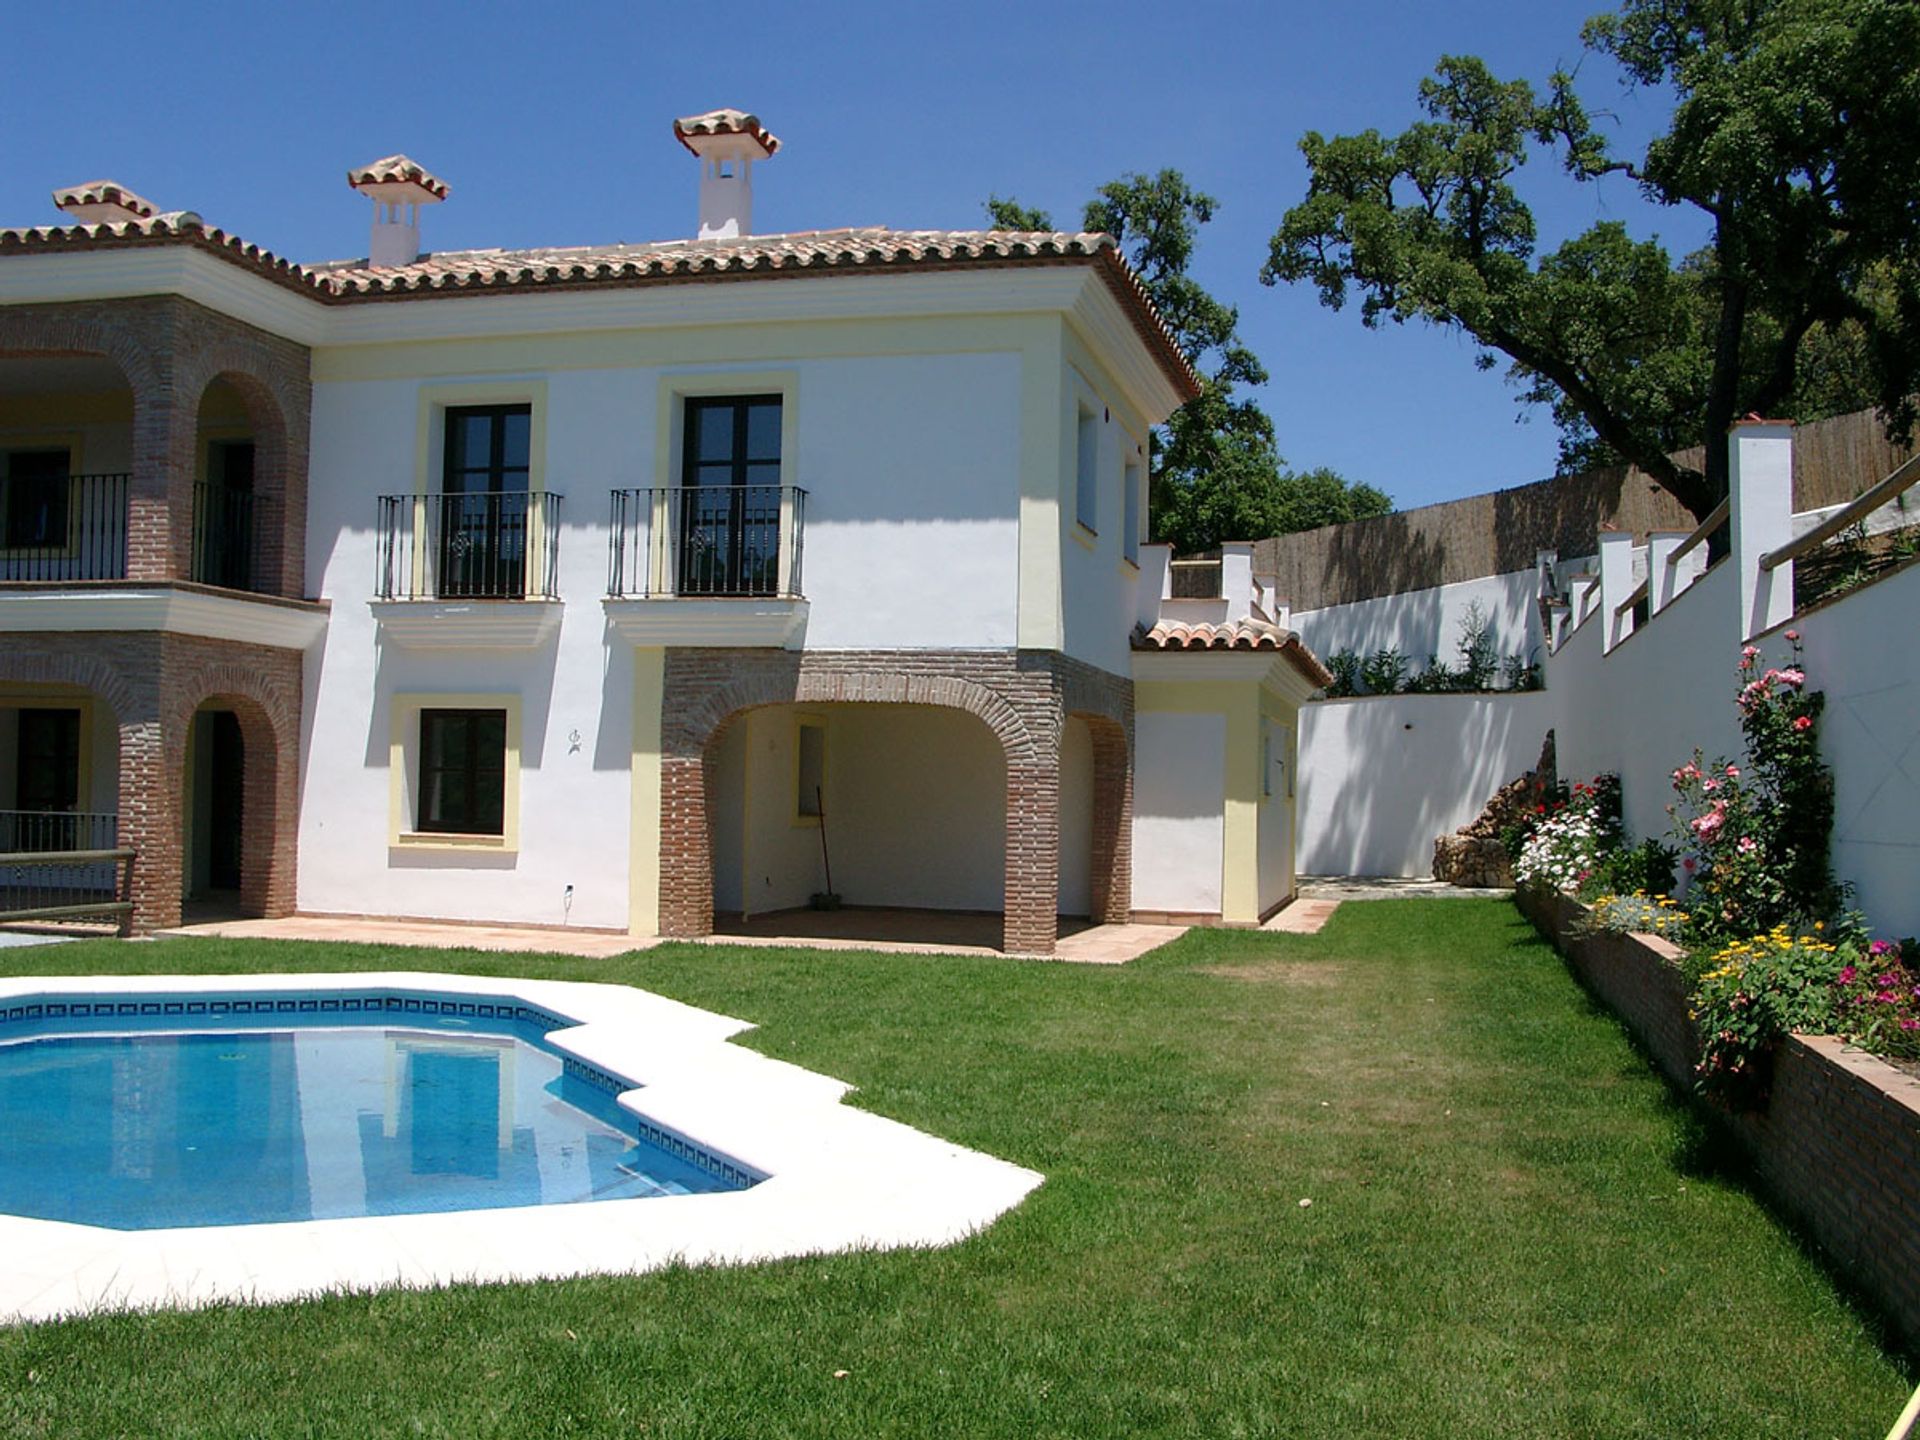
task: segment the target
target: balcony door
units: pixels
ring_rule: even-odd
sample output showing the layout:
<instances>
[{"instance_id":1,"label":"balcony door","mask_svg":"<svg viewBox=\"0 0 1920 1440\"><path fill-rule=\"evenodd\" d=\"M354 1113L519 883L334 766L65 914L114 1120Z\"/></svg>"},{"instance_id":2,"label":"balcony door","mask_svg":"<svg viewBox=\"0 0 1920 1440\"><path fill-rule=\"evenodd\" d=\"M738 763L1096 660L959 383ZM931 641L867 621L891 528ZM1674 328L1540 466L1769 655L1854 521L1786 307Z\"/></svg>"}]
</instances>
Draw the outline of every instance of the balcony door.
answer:
<instances>
[{"instance_id":1,"label":"balcony door","mask_svg":"<svg viewBox=\"0 0 1920 1440\"><path fill-rule=\"evenodd\" d=\"M195 578L212 585L244 590L252 589L252 560L254 548L254 442L250 440L215 440L208 445L207 478L198 498L195 544L198 572Z\"/></svg>"},{"instance_id":2,"label":"balcony door","mask_svg":"<svg viewBox=\"0 0 1920 1440\"><path fill-rule=\"evenodd\" d=\"M679 533L679 594L687 595L755 596L775 594L779 585L782 399L779 395L689 398L686 403Z\"/></svg>"},{"instance_id":3,"label":"balcony door","mask_svg":"<svg viewBox=\"0 0 1920 1440\"><path fill-rule=\"evenodd\" d=\"M443 598L522 598L525 594L528 545L531 407L526 405L450 408L446 413L443 494L429 499L441 512L429 519L438 526L438 594Z\"/></svg>"}]
</instances>

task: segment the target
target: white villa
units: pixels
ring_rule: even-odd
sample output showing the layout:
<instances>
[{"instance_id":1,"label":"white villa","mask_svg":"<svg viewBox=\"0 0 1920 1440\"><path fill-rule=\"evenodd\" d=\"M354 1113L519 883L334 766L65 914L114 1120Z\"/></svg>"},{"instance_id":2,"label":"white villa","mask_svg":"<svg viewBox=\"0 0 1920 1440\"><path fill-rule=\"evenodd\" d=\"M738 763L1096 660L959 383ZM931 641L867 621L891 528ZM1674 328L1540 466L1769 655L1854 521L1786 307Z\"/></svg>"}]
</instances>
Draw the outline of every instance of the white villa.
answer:
<instances>
[{"instance_id":1,"label":"white villa","mask_svg":"<svg viewBox=\"0 0 1920 1440\"><path fill-rule=\"evenodd\" d=\"M0 230L0 852L132 852L120 895L104 860L71 872L68 894L0 895L0 910L117 903L136 932L174 926L188 907L544 925L687 937L838 894L846 905L1001 913L1008 951L1050 953L1061 916L1253 925L1292 896L1298 706L1328 679L1240 545L1226 547L1221 600L1171 601L1165 548L1144 544L1148 431L1195 391L1196 380L1108 235L864 230L755 235L752 178L780 144L753 115L727 109L674 122L699 168L697 237L658 243L521 251L424 252L421 221L450 187L402 155L349 172L374 214L367 260L297 264L106 180L54 192L62 224Z\"/></svg>"}]
</instances>

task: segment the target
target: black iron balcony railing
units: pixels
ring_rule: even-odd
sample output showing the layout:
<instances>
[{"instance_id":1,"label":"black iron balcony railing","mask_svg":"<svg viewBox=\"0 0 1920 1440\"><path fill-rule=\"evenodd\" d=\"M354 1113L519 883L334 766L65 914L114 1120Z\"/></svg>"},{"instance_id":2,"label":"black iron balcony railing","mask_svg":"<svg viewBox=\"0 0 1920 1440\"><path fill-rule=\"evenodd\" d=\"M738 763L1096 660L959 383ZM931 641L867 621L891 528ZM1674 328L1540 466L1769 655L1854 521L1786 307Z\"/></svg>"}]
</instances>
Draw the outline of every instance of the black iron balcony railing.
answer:
<instances>
[{"instance_id":1,"label":"black iron balcony railing","mask_svg":"<svg viewBox=\"0 0 1920 1440\"><path fill-rule=\"evenodd\" d=\"M377 587L379 598L393 600L501 599L555 599L561 495L541 490L383 496L379 498Z\"/></svg>"},{"instance_id":2,"label":"black iron balcony railing","mask_svg":"<svg viewBox=\"0 0 1920 1440\"><path fill-rule=\"evenodd\" d=\"M240 590L254 590L256 575L256 515L263 526L271 523L272 507L249 492L201 482L196 486L193 522L191 579L200 583Z\"/></svg>"},{"instance_id":3,"label":"black iron balcony railing","mask_svg":"<svg viewBox=\"0 0 1920 1440\"><path fill-rule=\"evenodd\" d=\"M791 485L654 487L616 490L611 495L609 596L616 598L691 597L799 597L802 593L802 560L806 490Z\"/></svg>"},{"instance_id":4,"label":"black iron balcony railing","mask_svg":"<svg viewBox=\"0 0 1920 1440\"><path fill-rule=\"evenodd\" d=\"M129 475L117 474L14 476L0 481L0 582L54 582L125 579L127 566Z\"/></svg>"}]
</instances>

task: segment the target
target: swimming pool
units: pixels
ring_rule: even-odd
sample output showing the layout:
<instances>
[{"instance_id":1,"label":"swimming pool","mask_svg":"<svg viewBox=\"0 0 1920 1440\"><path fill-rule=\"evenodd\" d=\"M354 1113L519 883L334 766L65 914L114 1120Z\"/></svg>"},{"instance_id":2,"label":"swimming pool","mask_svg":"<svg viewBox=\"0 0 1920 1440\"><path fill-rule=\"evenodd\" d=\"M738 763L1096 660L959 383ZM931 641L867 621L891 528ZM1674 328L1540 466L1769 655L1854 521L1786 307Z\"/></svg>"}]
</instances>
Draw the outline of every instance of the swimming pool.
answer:
<instances>
[{"instance_id":1,"label":"swimming pool","mask_svg":"<svg viewBox=\"0 0 1920 1440\"><path fill-rule=\"evenodd\" d=\"M397 971L359 974L0 978L0 1044L203 1037L138 1062L81 1055L71 1069L102 1115L87 1146L112 1185L150 1180L111 1169L177 1171L167 1196L151 1190L141 1203L199 1206L200 1224L179 1210L150 1225L0 1211L0 1324L115 1308L288 1300L344 1290L628 1274L672 1264L733 1264L859 1248L948 1245L982 1228L1043 1182L1040 1174L844 1103L846 1083L732 1043L750 1024L623 985ZM203 1073L213 1094L285 1090L281 1128L301 1127L300 1143L281 1147L282 1202L316 1218L218 1214L219 1192L258 1184L234 1168L239 1160L182 1148L177 1113L140 1099L167 1068ZM372 1085L381 1098L323 1119L306 1104L326 1097L331 1056L302 1052L328 1031L400 1068ZM565 1203L531 1203L530 1187L434 1201L434 1208L391 1208L388 1186L403 1169L427 1191L490 1181L453 1168L524 1173L529 1145L542 1190ZM589 1198L594 1175L616 1175L642 1139L697 1173L648 1171L647 1185ZM582 1099L554 1139L526 1138L502 1088L542 1105ZM585 1144L588 1183L553 1184L563 1146ZM455 1132L415 1084L466 1096ZM341 1150L317 1151L312 1128L345 1137ZM509 1037L544 1057L504 1059ZM20 1119L0 1107L0 1145ZM499 1058L476 1061L466 1042L495 1048ZM362 1214L330 1208L357 1195ZM520 1067L560 1064L540 1079Z\"/></svg>"},{"instance_id":2,"label":"swimming pool","mask_svg":"<svg viewBox=\"0 0 1920 1440\"><path fill-rule=\"evenodd\" d=\"M0 1010L0 1213L126 1229L241 1224L660 1197L743 1189L763 1178L724 1156L658 1133L616 1103L632 1082L562 1054L546 1037L578 1022L525 1004L441 994L366 989L357 993L113 995L86 998L20 997Z\"/></svg>"}]
</instances>

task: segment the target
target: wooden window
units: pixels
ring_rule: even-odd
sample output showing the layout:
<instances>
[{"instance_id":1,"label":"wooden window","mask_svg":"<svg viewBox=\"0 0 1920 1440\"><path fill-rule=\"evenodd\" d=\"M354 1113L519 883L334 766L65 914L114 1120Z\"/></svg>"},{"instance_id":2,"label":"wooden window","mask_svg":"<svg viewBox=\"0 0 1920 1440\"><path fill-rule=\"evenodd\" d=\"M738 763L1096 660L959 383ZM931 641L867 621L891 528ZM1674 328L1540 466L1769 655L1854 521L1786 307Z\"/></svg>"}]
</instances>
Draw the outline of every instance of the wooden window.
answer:
<instances>
[{"instance_id":1,"label":"wooden window","mask_svg":"<svg viewBox=\"0 0 1920 1440\"><path fill-rule=\"evenodd\" d=\"M505 808L507 713L504 709L423 709L420 713L420 784L416 826L419 832L482 835L503 835Z\"/></svg>"},{"instance_id":2,"label":"wooden window","mask_svg":"<svg viewBox=\"0 0 1920 1440\"><path fill-rule=\"evenodd\" d=\"M49 450L22 450L0 455L0 475L4 488L4 502L0 504L0 517L4 518L5 533L0 542L6 548L65 547L68 537L70 455L65 449Z\"/></svg>"},{"instance_id":3,"label":"wooden window","mask_svg":"<svg viewBox=\"0 0 1920 1440\"><path fill-rule=\"evenodd\" d=\"M16 808L22 811L67 813L78 809L79 792L81 716L79 709L23 708L18 713L16 753Z\"/></svg>"}]
</instances>

